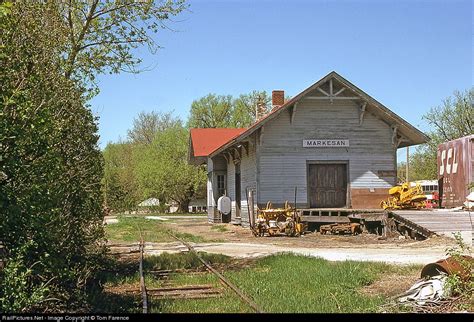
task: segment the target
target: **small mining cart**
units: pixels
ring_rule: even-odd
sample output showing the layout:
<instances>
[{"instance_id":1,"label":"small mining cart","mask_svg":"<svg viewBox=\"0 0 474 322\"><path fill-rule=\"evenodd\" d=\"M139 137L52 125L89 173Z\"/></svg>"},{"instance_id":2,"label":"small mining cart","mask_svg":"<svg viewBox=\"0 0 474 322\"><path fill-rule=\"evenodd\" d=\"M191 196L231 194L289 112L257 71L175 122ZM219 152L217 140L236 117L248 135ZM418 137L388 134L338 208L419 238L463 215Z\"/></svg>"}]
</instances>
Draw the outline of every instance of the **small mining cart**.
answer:
<instances>
[{"instance_id":1,"label":"small mining cart","mask_svg":"<svg viewBox=\"0 0 474 322\"><path fill-rule=\"evenodd\" d=\"M257 214L257 218L252 229L253 234L258 237L284 235L293 237L302 235L305 230L305 226L301 221L301 217L297 210L289 205L288 201L286 200L284 208L272 208L271 202L268 202L265 209L258 209Z\"/></svg>"}]
</instances>

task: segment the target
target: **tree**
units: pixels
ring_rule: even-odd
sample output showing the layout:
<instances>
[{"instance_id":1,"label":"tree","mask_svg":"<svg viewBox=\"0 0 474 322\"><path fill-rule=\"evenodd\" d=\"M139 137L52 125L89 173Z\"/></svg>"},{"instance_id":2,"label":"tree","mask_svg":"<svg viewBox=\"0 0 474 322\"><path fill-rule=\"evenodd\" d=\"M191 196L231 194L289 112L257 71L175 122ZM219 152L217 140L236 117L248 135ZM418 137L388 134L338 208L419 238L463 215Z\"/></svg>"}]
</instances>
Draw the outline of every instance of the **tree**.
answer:
<instances>
[{"instance_id":1,"label":"tree","mask_svg":"<svg viewBox=\"0 0 474 322\"><path fill-rule=\"evenodd\" d=\"M85 309L87 292L101 267L105 250L103 224L101 180L103 173L103 161L97 145L97 120L92 114L86 100L98 91L93 79L99 73L139 72L141 60L132 54L139 45L146 45L153 52L160 48L150 35L165 27L166 21L186 8L183 0L161 2L149 0L86 0L63 1L0 1L0 239L8 250L7 267L0 272L0 306L2 312L37 310L59 311Z\"/></svg>"},{"instance_id":2,"label":"tree","mask_svg":"<svg viewBox=\"0 0 474 322\"><path fill-rule=\"evenodd\" d=\"M253 91L248 94L242 94L237 98L233 102L233 125L238 128L248 127L256 121L256 107L260 102L264 108L265 113L269 113L271 102L271 97L264 91Z\"/></svg>"},{"instance_id":3,"label":"tree","mask_svg":"<svg viewBox=\"0 0 474 322\"><path fill-rule=\"evenodd\" d=\"M434 129L428 133L431 139L428 143L420 146L410 157L410 178L414 180L427 179L437 179L437 146L441 143L469 135L474 133L474 88L462 92L455 91L453 97L449 97L443 101L442 105L437 107L431 108L423 117Z\"/></svg>"},{"instance_id":4,"label":"tree","mask_svg":"<svg viewBox=\"0 0 474 322\"><path fill-rule=\"evenodd\" d=\"M257 103L261 102L266 112L269 112L269 104L271 100L265 91L254 91L248 94L243 94L234 99L231 95L222 95L210 94L192 102L190 116L188 122L188 127L193 128L214 128L231 127L235 128L242 127L247 127L255 122L255 118Z\"/></svg>"},{"instance_id":5,"label":"tree","mask_svg":"<svg viewBox=\"0 0 474 322\"><path fill-rule=\"evenodd\" d=\"M81 86L65 77L60 54L66 43L64 25L57 13L55 2L18 1L0 4L0 99L0 168L1 174L0 195L0 239L8 251L7 266L0 274L0 306L2 312L39 310L48 307L49 311L60 310L74 310L85 305L85 295L102 264L101 260L105 251L100 183L102 172L102 159L97 144L98 140L96 120L86 104Z\"/></svg>"},{"instance_id":6,"label":"tree","mask_svg":"<svg viewBox=\"0 0 474 322\"><path fill-rule=\"evenodd\" d=\"M205 186L206 180L205 171L200 167L191 166L187 164L187 153L189 133L179 118L173 116L172 112L163 113L159 112L146 113L142 112L135 118L133 127L129 132L129 142L109 143L103 153L105 162L104 191L108 206L115 211L120 211L134 209L141 200L153 197L165 202L176 201L180 207L180 211L187 212L189 202L192 198L205 197Z\"/></svg>"},{"instance_id":7,"label":"tree","mask_svg":"<svg viewBox=\"0 0 474 322\"><path fill-rule=\"evenodd\" d=\"M128 139L133 143L147 144L151 144L156 134L176 125L181 125L181 120L172 116L173 112L169 112L165 113L152 111L148 113L144 112L140 112L134 120L132 129L128 131Z\"/></svg>"},{"instance_id":8,"label":"tree","mask_svg":"<svg viewBox=\"0 0 474 322\"><path fill-rule=\"evenodd\" d=\"M188 122L188 126L191 128L210 128L233 127L233 122L232 111L233 113L232 98L230 95L222 95L208 94L208 95L192 102L190 116Z\"/></svg>"},{"instance_id":9,"label":"tree","mask_svg":"<svg viewBox=\"0 0 474 322\"><path fill-rule=\"evenodd\" d=\"M104 196L107 207L115 211L121 211L135 209L138 203L143 200L143 194L139 186L136 174L136 158L138 146L128 142L119 142L117 143L109 143L103 151L104 163L104 175L103 182Z\"/></svg>"},{"instance_id":10,"label":"tree","mask_svg":"<svg viewBox=\"0 0 474 322\"><path fill-rule=\"evenodd\" d=\"M206 173L203 167L197 167L187 164L187 158L189 133L180 123L176 125L158 133L155 137L151 145L144 147L140 155L137 172L140 185L143 190L145 197L160 196L164 200L178 202L180 212L188 212L188 206L191 199L205 195Z\"/></svg>"},{"instance_id":11,"label":"tree","mask_svg":"<svg viewBox=\"0 0 474 322\"><path fill-rule=\"evenodd\" d=\"M96 74L102 73L136 72L140 70L141 59L133 55L133 50L141 45L145 45L153 54L160 48L150 33L156 33L163 28L167 28L166 23L171 18L187 8L184 0L168 0L164 1L144 0L70 0L68 1L57 1L57 8L67 29L64 31L68 41L63 48L64 72L67 78L72 78L78 81L93 82Z\"/></svg>"},{"instance_id":12,"label":"tree","mask_svg":"<svg viewBox=\"0 0 474 322\"><path fill-rule=\"evenodd\" d=\"M432 108L422 117L435 129L431 132L432 138L432 142L446 142L461 137L469 135L474 133L474 87L469 90L465 90L464 92L456 91L454 93L454 97L449 97L443 101L443 105Z\"/></svg>"}]
</instances>

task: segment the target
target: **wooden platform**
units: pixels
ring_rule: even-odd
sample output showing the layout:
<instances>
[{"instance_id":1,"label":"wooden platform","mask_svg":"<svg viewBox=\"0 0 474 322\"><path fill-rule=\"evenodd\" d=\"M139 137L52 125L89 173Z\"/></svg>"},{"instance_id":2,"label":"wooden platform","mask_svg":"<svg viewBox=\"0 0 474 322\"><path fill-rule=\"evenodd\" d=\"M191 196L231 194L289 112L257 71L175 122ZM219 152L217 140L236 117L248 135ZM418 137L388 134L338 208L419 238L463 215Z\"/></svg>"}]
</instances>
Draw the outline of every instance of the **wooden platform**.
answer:
<instances>
[{"instance_id":1,"label":"wooden platform","mask_svg":"<svg viewBox=\"0 0 474 322\"><path fill-rule=\"evenodd\" d=\"M474 223L474 213L469 214L467 211L453 211L443 210L438 210L427 211L423 210L401 210L391 211L407 220L425 228L439 235L444 235L452 238L454 232L460 232L464 240L468 245L472 245L473 229L471 218Z\"/></svg>"},{"instance_id":2,"label":"wooden platform","mask_svg":"<svg viewBox=\"0 0 474 322\"><path fill-rule=\"evenodd\" d=\"M342 208L308 208L304 209L298 209L303 216L342 216L340 215L347 216L348 214L359 213L383 213L383 209L362 209Z\"/></svg>"},{"instance_id":3,"label":"wooden platform","mask_svg":"<svg viewBox=\"0 0 474 322\"><path fill-rule=\"evenodd\" d=\"M374 215L379 214L383 214L384 211L381 209L362 209L340 208L309 208L307 209L299 209L301 215L301 219L303 222L324 223L343 223L350 222L349 217L354 216Z\"/></svg>"},{"instance_id":4,"label":"wooden platform","mask_svg":"<svg viewBox=\"0 0 474 322\"><path fill-rule=\"evenodd\" d=\"M312 215L314 216L301 216L301 221L306 222L331 223L343 223L350 222L349 218L346 216L316 216Z\"/></svg>"}]
</instances>

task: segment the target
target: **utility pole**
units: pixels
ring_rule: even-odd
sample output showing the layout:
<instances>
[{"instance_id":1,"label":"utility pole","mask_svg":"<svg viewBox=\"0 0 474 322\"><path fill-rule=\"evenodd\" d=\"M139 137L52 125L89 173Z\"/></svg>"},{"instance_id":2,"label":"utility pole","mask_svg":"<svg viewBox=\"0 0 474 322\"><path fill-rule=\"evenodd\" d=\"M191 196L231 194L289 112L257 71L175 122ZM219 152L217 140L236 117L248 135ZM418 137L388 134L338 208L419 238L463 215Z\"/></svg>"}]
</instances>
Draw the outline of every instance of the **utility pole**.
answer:
<instances>
[{"instance_id":1,"label":"utility pole","mask_svg":"<svg viewBox=\"0 0 474 322\"><path fill-rule=\"evenodd\" d=\"M406 182L409 182L409 173L408 175L409 169L409 146L407 146L406 149Z\"/></svg>"}]
</instances>

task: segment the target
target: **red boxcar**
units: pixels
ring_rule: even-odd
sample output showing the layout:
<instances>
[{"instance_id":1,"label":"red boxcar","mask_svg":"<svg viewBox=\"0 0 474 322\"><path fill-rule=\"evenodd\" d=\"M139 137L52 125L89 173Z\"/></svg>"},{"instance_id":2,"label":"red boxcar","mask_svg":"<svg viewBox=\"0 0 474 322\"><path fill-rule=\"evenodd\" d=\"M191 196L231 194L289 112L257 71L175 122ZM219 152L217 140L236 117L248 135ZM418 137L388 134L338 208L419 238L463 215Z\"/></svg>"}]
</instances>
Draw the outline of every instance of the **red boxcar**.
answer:
<instances>
[{"instance_id":1,"label":"red boxcar","mask_svg":"<svg viewBox=\"0 0 474 322\"><path fill-rule=\"evenodd\" d=\"M448 208L462 206L466 199L466 197L469 193L468 185L474 181L474 134L438 145L437 158L438 174L440 194L441 206Z\"/></svg>"}]
</instances>

